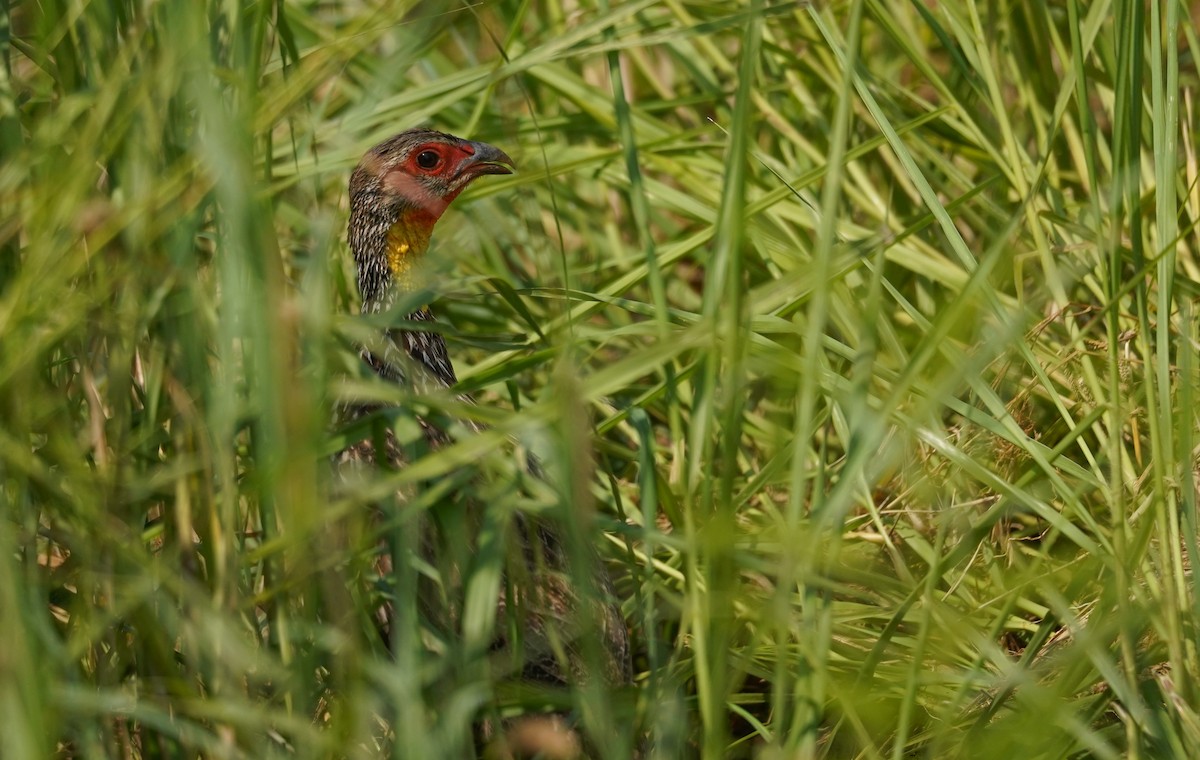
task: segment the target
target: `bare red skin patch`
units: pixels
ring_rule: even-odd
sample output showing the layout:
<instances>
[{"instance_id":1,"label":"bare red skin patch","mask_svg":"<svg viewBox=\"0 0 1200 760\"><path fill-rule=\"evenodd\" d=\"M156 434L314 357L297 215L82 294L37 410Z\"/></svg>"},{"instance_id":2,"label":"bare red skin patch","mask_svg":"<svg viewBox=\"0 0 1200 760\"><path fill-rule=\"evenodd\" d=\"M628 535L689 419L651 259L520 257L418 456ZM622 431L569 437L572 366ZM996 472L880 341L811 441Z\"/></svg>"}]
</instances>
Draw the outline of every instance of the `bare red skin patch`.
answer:
<instances>
[{"instance_id":1,"label":"bare red skin patch","mask_svg":"<svg viewBox=\"0 0 1200 760\"><path fill-rule=\"evenodd\" d=\"M431 176L445 176L458 166L467 158L475 154L475 148L469 144L455 145L439 142L430 142L417 147L410 152L405 163L405 171L414 176L426 175ZM428 168L422 167L418 161L419 156L428 152L435 154L439 159L437 164Z\"/></svg>"},{"instance_id":2,"label":"bare red skin patch","mask_svg":"<svg viewBox=\"0 0 1200 760\"><path fill-rule=\"evenodd\" d=\"M471 144L456 145L430 141L411 150L403 165L387 173L383 178L383 186L385 190L403 198L413 206L415 211L407 215L409 224L432 227L465 186L465 182L449 192L441 194L422 178L428 177L446 186L456 178L455 172L467 159L475 154L475 149ZM433 153L439 158L433 166L423 167L418 160L424 153Z\"/></svg>"},{"instance_id":3,"label":"bare red skin patch","mask_svg":"<svg viewBox=\"0 0 1200 760\"><path fill-rule=\"evenodd\" d=\"M383 186L386 191L402 198L413 208L410 218L413 223L433 225L444 212L453 198L444 198L432 191L419 177L413 176L404 169L395 169L383 177Z\"/></svg>"}]
</instances>

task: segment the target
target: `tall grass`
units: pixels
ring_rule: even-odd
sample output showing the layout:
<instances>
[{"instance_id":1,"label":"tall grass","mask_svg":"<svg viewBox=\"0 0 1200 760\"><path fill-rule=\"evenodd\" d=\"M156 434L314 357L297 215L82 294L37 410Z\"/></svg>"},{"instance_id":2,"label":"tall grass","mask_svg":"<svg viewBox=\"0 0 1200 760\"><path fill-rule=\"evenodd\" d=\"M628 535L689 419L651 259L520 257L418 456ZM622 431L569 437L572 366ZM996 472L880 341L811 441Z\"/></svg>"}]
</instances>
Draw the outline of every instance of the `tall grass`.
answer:
<instances>
[{"instance_id":1,"label":"tall grass","mask_svg":"<svg viewBox=\"0 0 1200 760\"><path fill-rule=\"evenodd\" d=\"M544 710L548 698L505 686L486 652L515 514L539 511L564 525L585 574L588 543L602 551L634 636L636 685L621 690L581 681L566 701L606 758L625 758L641 743L651 758L1188 757L1200 745L1196 489L1197 299L1200 295L1196 8L1184 2L686 2L273 2L47 0L2 4L0 227L0 752L2 757L470 757L476 721ZM463 382L480 407L388 387L364 373L352 346L365 333L344 238L347 174L364 150L382 137L421 123L498 144L518 160L519 175L480 181L443 220L434 238L436 303ZM457 622L448 634L403 614L391 656L374 637L371 615L381 593L412 614L420 577L437 573L415 558L422 513L462 540L440 577ZM397 402L379 421L409 443L410 466L338 483L328 456L370 432L334 424L336 404L365 398ZM433 451L421 445L414 417L480 418L491 427ZM369 584L371 556L381 539L406 558L384 585ZM545 459L548 483L527 482L513 438ZM489 505L479 524L468 519L468 501ZM370 509L392 514L379 536Z\"/></svg>"}]
</instances>

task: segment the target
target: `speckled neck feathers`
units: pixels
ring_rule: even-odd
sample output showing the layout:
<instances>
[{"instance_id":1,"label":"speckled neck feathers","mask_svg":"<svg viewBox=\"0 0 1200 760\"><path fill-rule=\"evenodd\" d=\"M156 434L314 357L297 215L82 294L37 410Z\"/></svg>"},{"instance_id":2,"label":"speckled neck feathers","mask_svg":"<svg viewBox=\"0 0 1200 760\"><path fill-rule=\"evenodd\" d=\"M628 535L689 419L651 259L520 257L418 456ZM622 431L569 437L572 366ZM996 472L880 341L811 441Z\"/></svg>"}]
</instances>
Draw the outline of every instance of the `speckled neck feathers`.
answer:
<instances>
[{"instance_id":1,"label":"speckled neck feathers","mask_svg":"<svg viewBox=\"0 0 1200 760\"><path fill-rule=\"evenodd\" d=\"M358 281L363 313L379 313L391 308L399 294L416 290L419 285L419 266L429 246L434 224L405 210L370 207L352 209L349 230L350 244L358 270Z\"/></svg>"},{"instance_id":2,"label":"speckled neck feathers","mask_svg":"<svg viewBox=\"0 0 1200 760\"><path fill-rule=\"evenodd\" d=\"M360 196L352 206L349 230L350 245L356 261L362 313L383 313L393 308L399 295L419 289L421 262L428 249L435 221L413 210L375 202L367 202ZM404 330L388 330L381 347L364 350L364 357L377 373L390 380L426 386L431 380L434 385L452 386L457 380L443 336L435 332ZM435 318L426 306L405 316L408 321L432 322ZM420 377L414 377L413 369L417 370ZM368 192L366 201L373 201ZM407 357L397 353L402 349Z\"/></svg>"}]
</instances>

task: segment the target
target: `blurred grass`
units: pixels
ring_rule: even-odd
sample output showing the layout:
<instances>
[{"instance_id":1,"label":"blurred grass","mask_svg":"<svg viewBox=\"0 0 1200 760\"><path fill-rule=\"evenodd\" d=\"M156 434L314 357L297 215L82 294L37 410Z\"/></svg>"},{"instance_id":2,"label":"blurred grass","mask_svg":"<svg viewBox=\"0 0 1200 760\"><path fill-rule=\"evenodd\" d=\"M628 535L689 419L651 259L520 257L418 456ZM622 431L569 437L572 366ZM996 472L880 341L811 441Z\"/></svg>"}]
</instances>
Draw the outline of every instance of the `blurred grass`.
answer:
<instances>
[{"instance_id":1,"label":"blurred grass","mask_svg":"<svg viewBox=\"0 0 1200 760\"><path fill-rule=\"evenodd\" d=\"M474 721L542 709L543 698L506 688L485 657L493 598L514 513L547 510L605 554L634 637L636 689L581 685L571 697L604 757L621 758L646 734L654 757L1187 757L1199 743L1195 452L1200 193L1196 152L1197 8L1184 2L706 2L258 3L48 0L1 5L0 134L0 606L0 754L4 757L470 757ZM419 123L497 143L518 160L519 175L478 183L434 235L438 304L462 380L481 408L383 387L362 374L351 346L362 330L344 234L348 170L375 140ZM391 506L390 540L411 552L421 511L480 551L448 559L464 576L446 600L461 612L461 635L438 636L407 615L390 658L371 634L369 505ZM480 416L493 426L393 471L335 488L326 459L357 433L330 425L337 401L369 397L404 402L386 417L402 433L417 413ZM554 486L525 488L506 436L526 441L545 458ZM421 567L412 562L385 591L412 610ZM490 505L482 525L469 524L460 506L473 498Z\"/></svg>"}]
</instances>

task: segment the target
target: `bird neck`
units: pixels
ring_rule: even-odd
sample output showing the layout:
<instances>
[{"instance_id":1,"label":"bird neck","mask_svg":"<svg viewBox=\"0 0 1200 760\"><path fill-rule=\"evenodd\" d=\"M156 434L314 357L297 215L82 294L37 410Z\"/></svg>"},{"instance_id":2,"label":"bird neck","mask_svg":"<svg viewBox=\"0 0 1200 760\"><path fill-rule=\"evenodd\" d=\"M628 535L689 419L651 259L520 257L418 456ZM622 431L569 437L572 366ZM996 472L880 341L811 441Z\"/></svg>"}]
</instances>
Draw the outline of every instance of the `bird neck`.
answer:
<instances>
[{"instance_id":1,"label":"bird neck","mask_svg":"<svg viewBox=\"0 0 1200 760\"><path fill-rule=\"evenodd\" d=\"M380 313L390 309L399 296L422 288L421 263L428 248L436 217L415 208L387 209L369 197L352 204L349 232L349 240L358 271L358 282L364 313Z\"/></svg>"},{"instance_id":2,"label":"bird neck","mask_svg":"<svg viewBox=\"0 0 1200 760\"><path fill-rule=\"evenodd\" d=\"M419 274L419 266L428 249L433 227L433 222L417 212L406 211L401 213L398 219L387 231L385 254L387 266L390 273L393 287L400 293L412 292L420 287Z\"/></svg>"},{"instance_id":3,"label":"bird neck","mask_svg":"<svg viewBox=\"0 0 1200 760\"><path fill-rule=\"evenodd\" d=\"M421 210L402 210L394 217L376 217L374 221L365 216L357 224L352 214L351 231L351 244L359 270L359 282L363 313L386 313L395 305L397 297L420 289L423 285L422 259L427 251L436 218ZM439 387L449 387L457 382L442 336L436 333L401 329L397 332L385 331L385 340L395 340L424 371L420 376L429 378ZM366 347L363 354L377 373L390 380L408 377L416 381L402 366L393 362L386 349L378 352ZM408 320L427 321L435 319L426 305L407 314Z\"/></svg>"}]
</instances>

